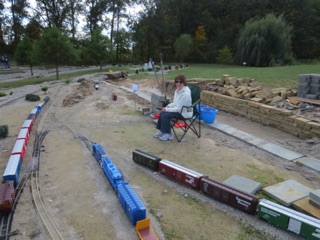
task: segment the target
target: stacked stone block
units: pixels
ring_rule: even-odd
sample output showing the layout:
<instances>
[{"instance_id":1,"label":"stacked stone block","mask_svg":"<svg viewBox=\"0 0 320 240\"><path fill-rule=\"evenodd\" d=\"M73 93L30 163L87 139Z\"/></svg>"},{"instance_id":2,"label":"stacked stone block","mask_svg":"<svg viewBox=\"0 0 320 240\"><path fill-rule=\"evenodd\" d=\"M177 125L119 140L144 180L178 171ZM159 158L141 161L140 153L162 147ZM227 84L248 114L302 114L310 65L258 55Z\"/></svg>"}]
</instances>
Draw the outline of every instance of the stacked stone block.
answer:
<instances>
[{"instance_id":1,"label":"stacked stone block","mask_svg":"<svg viewBox=\"0 0 320 240\"><path fill-rule=\"evenodd\" d=\"M300 74L298 78L298 87L297 96L302 98L313 99L320 99L320 74Z\"/></svg>"},{"instance_id":2,"label":"stacked stone block","mask_svg":"<svg viewBox=\"0 0 320 240\"><path fill-rule=\"evenodd\" d=\"M205 90L201 92L201 103L215 108L221 111L232 113L232 114L244 117L252 121L257 122L263 125L269 126L291 134L303 139L309 139L315 137L320 138L320 123L318 123L302 117L294 115L292 111L285 109L279 109L265 104L242 99L234 98L230 96L222 95L218 93Z\"/></svg>"},{"instance_id":3,"label":"stacked stone block","mask_svg":"<svg viewBox=\"0 0 320 240\"><path fill-rule=\"evenodd\" d=\"M161 109L164 105L166 101L166 99L164 95L160 95L153 93L152 92L151 98L152 112L155 113L159 113Z\"/></svg>"}]
</instances>

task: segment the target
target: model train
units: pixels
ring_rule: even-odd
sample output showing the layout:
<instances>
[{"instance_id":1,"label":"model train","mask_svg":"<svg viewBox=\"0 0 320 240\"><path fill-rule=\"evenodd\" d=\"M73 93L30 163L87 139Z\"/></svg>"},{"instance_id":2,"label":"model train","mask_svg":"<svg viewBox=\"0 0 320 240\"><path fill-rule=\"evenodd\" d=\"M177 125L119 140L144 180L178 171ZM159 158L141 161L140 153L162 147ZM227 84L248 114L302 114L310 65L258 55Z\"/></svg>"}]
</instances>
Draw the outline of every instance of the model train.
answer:
<instances>
[{"instance_id":1,"label":"model train","mask_svg":"<svg viewBox=\"0 0 320 240\"><path fill-rule=\"evenodd\" d=\"M136 149L134 150L132 155L133 161L155 171L158 171L162 174L188 187L198 191L211 198L217 200L230 206L250 214L256 215L261 219L266 221L273 225L297 234L307 239L320 239L320 220L281 205L242 191L215 180L209 178L209 177L177 164Z\"/></svg>"},{"instance_id":2,"label":"model train","mask_svg":"<svg viewBox=\"0 0 320 240\"><path fill-rule=\"evenodd\" d=\"M0 214L6 213L12 211L13 204L15 196L15 189L17 186L19 181L21 168L25 155L29 141L29 137L31 133L34 124L36 120L44 105L50 100L48 96L44 98L43 102L39 103L30 113L23 123L20 130L4 171L0 188Z\"/></svg>"}]
</instances>

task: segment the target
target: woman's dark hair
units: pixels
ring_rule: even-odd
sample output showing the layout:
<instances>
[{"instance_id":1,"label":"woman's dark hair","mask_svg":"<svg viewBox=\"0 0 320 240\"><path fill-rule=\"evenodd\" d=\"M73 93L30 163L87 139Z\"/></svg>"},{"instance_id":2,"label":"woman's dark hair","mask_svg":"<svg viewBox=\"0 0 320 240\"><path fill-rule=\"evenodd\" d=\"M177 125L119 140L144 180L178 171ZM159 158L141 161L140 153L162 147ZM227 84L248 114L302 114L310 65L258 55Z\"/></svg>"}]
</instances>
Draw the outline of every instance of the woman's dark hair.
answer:
<instances>
[{"instance_id":1,"label":"woman's dark hair","mask_svg":"<svg viewBox=\"0 0 320 240\"><path fill-rule=\"evenodd\" d=\"M181 74L180 74L175 77L175 81L179 81L184 84L185 87L187 85L187 81L185 76Z\"/></svg>"}]
</instances>

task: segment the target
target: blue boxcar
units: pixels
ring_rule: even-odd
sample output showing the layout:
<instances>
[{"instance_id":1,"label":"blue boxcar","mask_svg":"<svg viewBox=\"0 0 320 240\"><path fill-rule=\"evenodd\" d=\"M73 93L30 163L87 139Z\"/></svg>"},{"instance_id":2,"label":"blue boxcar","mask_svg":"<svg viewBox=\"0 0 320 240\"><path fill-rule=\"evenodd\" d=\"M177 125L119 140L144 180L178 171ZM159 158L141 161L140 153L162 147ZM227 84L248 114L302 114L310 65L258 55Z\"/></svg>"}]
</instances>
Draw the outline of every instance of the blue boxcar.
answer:
<instances>
[{"instance_id":1,"label":"blue boxcar","mask_svg":"<svg viewBox=\"0 0 320 240\"><path fill-rule=\"evenodd\" d=\"M138 221L146 219L146 209L142 202L134 191L129 184L130 183L123 183L119 185L118 186L118 190L117 195L120 202L127 216L133 225L135 226L137 222Z\"/></svg>"},{"instance_id":2,"label":"blue boxcar","mask_svg":"<svg viewBox=\"0 0 320 240\"><path fill-rule=\"evenodd\" d=\"M123 183L123 176L109 158L105 157L104 156L102 164L102 168L109 181L112 186L114 190L117 190L117 186L122 183Z\"/></svg>"},{"instance_id":3,"label":"blue boxcar","mask_svg":"<svg viewBox=\"0 0 320 240\"><path fill-rule=\"evenodd\" d=\"M3 181L12 180L13 182L16 187L19 181L20 172L22 161L20 153L15 155L11 155L6 166L5 170L3 174Z\"/></svg>"},{"instance_id":4,"label":"blue boxcar","mask_svg":"<svg viewBox=\"0 0 320 240\"><path fill-rule=\"evenodd\" d=\"M92 145L92 153L100 164L101 166L103 162L103 160L102 162L103 158L108 158L103 148L100 144L96 143L95 143L93 144Z\"/></svg>"}]
</instances>

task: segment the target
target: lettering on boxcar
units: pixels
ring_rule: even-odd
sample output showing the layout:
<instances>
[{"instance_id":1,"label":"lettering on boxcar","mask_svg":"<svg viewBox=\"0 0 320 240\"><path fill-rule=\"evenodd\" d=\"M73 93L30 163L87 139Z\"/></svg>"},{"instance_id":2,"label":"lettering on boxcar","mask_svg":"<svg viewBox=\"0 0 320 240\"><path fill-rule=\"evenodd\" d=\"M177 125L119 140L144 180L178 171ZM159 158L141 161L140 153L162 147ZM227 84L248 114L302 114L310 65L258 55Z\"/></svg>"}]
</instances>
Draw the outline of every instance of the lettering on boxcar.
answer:
<instances>
[{"instance_id":1,"label":"lettering on boxcar","mask_svg":"<svg viewBox=\"0 0 320 240\"><path fill-rule=\"evenodd\" d=\"M186 182L192 185L196 182L195 181L194 177L187 175L186 176L185 182Z\"/></svg>"},{"instance_id":2,"label":"lettering on boxcar","mask_svg":"<svg viewBox=\"0 0 320 240\"><path fill-rule=\"evenodd\" d=\"M276 217L280 216L280 214L276 212L275 212L263 207L261 207L261 211L266 213L274 217Z\"/></svg>"},{"instance_id":3,"label":"lettering on boxcar","mask_svg":"<svg viewBox=\"0 0 320 240\"><path fill-rule=\"evenodd\" d=\"M240 199L237 195L236 197L237 203L238 203L246 208L248 208L251 204L251 203L242 199Z\"/></svg>"},{"instance_id":4,"label":"lettering on boxcar","mask_svg":"<svg viewBox=\"0 0 320 240\"><path fill-rule=\"evenodd\" d=\"M315 231L317 232L312 233L312 237L313 236L320 239L320 229L316 229Z\"/></svg>"}]
</instances>

